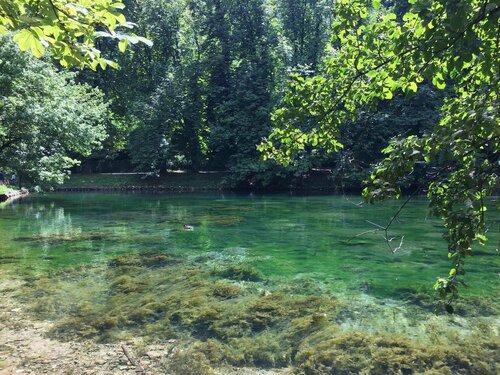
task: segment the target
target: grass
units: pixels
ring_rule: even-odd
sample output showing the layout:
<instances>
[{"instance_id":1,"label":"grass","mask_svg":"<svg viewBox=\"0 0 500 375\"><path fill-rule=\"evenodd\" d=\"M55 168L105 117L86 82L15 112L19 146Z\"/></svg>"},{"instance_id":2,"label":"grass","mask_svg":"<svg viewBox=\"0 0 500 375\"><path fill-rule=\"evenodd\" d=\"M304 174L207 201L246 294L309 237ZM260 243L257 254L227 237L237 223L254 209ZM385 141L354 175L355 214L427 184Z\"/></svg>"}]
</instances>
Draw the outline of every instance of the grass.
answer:
<instances>
[{"instance_id":1,"label":"grass","mask_svg":"<svg viewBox=\"0 0 500 375\"><path fill-rule=\"evenodd\" d=\"M8 192L18 190L13 187L1 184L0 185L0 194L4 194Z\"/></svg>"}]
</instances>

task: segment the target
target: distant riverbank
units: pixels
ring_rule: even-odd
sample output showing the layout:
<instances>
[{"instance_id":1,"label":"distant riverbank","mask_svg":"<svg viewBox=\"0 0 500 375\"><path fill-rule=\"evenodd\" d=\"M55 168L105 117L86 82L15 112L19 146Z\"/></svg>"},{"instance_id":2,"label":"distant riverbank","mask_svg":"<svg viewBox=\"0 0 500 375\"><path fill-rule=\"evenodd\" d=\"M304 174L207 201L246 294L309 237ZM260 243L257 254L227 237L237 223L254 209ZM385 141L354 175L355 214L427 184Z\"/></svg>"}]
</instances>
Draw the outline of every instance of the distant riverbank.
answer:
<instances>
[{"instance_id":1,"label":"distant riverbank","mask_svg":"<svg viewBox=\"0 0 500 375\"><path fill-rule=\"evenodd\" d=\"M170 172L158 177L142 173L74 174L62 185L55 187L54 191L162 191L185 192L232 191L244 190L267 191L293 191L316 192L338 192L342 190L336 182L331 179L329 171L315 171L304 177L281 181L280 183L262 187L253 185L251 182L237 186L231 186L226 172L216 172L206 171L204 172ZM350 187L345 189L353 192L360 189L356 187Z\"/></svg>"},{"instance_id":2,"label":"distant riverbank","mask_svg":"<svg viewBox=\"0 0 500 375\"><path fill-rule=\"evenodd\" d=\"M2 202L22 196L29 194L28 190L24 189L19 189L21 190L14 189L9 186L5 185L0 185L0 202Z\"/></svg>"}]
</instances>

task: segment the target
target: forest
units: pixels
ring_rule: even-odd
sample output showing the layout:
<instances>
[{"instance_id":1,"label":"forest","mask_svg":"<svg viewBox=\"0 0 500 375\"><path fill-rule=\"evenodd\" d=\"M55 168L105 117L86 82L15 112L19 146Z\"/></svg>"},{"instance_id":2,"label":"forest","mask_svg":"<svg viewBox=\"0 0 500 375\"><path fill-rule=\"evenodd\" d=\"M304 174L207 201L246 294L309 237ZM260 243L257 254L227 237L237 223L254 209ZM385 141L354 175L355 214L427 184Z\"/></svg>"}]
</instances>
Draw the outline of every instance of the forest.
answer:
<instances>
[{"instance_id":1,"label":"forest","mask_svg":"<svg viewBox=\"0 0 500 375\"><path fill-rule=\"evenodd\" d=\"M2 127L0 165L16 172L21 178L47 186L61 182L68 172L143 172L158 175L169 169L228 171L227 186L243 188L253 186L269 188L308 174L314 168L326 168L332 171L332 184L358 190L373 164L382 157L381 151L395 135L421 135L439 119L439 109L446 94L426 83L410 98L398 93L394 100L382 102L361 116L353 123L342 127L339 138L344 147L339 153L331 153L325 148L308 148L291 164L285 167L272 160L264 160L256 146L271 132L273 112L282 104L289 77L293 74L308 78L323 69L328 52L334 8L332 2L312 0L282 1L162 1L125 1L124 15L138 24L133 31L150 39L153 45L137 44L121 53L112 40L97 39L97 47L119 65L118 69L74 70L70 73L61 68L58 62L47 57L41 61L26 53L20 55L8 34L1 41L2 67ZM404 2L388 5L400 16L405 12Z\"/></svg>"}]
</instances>

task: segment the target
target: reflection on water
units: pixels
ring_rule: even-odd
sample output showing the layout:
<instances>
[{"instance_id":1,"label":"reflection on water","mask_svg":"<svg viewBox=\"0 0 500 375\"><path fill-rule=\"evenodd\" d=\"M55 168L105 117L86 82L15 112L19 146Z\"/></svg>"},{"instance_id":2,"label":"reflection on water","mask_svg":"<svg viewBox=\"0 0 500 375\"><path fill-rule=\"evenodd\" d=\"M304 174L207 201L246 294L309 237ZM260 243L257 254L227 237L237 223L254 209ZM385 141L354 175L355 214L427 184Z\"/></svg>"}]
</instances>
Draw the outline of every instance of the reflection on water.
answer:
<instances>
[{"instance_id":1,"label":"reflection on water","mask_svg":"<svg viewBox=\"0 0 500 375\"><path fill-rule=\"evenodd\" d=\"M458 316L434 316L435 301L431 289L436 276L446 274L449 264L439 222L426 216L426 200L418 199L407 207L391 229L394 246L403 245L394 255L390 252L380 232L363 233L373 229L372 222L384 226L397 209L399 202L359 207L346 198L331 196L290 197L284 195L266 196L208 195L62 194L30 197L0 210L0 271L7 277L21 277L28 281L18 296L36 317L55 321L54 336L60 338L92 338L111 341L124 339L129 335L141 335L156 339L168 337L184 338L193 350L204 353L210 362L273 367L293 365L308 373L321 374L342 371L342 360L333 366L327 357L343 355L346 363L360 356L373 357L386 345L407 349L414 362L405 366L436 370L435 363L439 357L443 368L471 370L451 362L448 348L452 345L469 345L469 360L497 351L498 327L498 256L493 244L499 239L494 237L467 265L467 280L471 286L457 307ZM494 373L494 359L479 369L484 373ZM430 342L437 346L432 353L418 345ZM401 371L403 359L399 358L396 370ZM344 370L355 374L362 367ZM328 353L321 357L318 350Z\"/></svg>"}]
</instances>

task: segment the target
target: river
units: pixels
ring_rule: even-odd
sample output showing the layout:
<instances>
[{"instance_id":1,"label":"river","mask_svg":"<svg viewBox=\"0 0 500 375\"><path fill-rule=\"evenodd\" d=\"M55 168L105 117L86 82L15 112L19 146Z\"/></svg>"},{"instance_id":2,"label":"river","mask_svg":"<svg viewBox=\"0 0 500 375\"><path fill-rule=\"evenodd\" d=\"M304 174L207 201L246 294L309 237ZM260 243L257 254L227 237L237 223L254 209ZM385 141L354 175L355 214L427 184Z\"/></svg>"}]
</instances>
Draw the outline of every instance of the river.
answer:
<instances>
[{"instance_id":1,"label":"river","mask_svg":"<svg viewBox=\"0 0 500 375\"><path fill-rule=\"evenodd\" d=\"M446 276L450 266L440 220L428 216L426 198L416 198L404 209L388 230L388 242L378 227L385 226L401 204L397 201L365 206L357 196L317 196L206 194L58 194L32 195L0 209L0 270L2 279L17 280L22 284L14 297L33 320L51 322L48 334L53 339L116 343L140 336L150 343L160 344L166 340L177 340L185 356L180 363L203 362L209 372L223 364L239 367L288 369L305 374L358 373L367 369L373 373L411 373L422 371L478 373L496 373L498 355L499 281L498 233L491 229L492 237L486 246L476 247L476 256L468 259L466 279L469 286L455 306L456 314L448 315L443 312L432 288L437 276ZM166 360L165 371L182 374L188 371ZM499 216L494 212L489 219L492 228L498 228Z\"/></svg>"}]
</instances>

